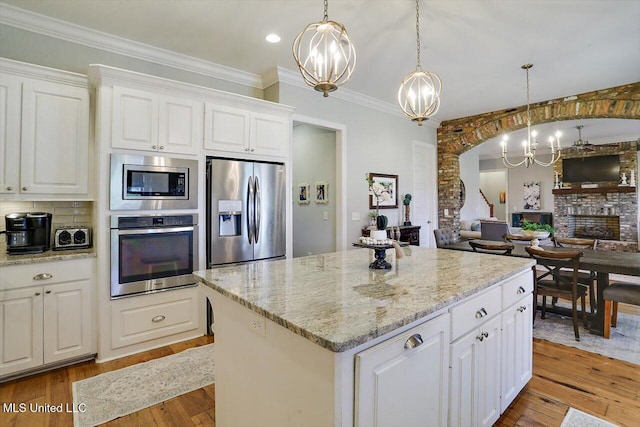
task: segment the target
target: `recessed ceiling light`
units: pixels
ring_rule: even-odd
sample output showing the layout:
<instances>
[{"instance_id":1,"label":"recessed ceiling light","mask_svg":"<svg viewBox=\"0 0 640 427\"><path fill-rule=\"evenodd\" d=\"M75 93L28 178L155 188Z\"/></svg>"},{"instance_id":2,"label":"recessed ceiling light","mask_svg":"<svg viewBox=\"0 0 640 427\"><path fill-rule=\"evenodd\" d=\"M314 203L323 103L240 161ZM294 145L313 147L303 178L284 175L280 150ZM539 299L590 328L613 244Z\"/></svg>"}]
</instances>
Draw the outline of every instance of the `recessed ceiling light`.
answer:
<instances>
[{"instance_id":1,"label":"recessed ceiling light","mask_svg":"<svg viewBox=\"0 0 640 427\"><path fill-rule=\"evenodd\" d=\"M270 43L276 43L280 42L281 38L276 34L271 33L273 34L269 34L264 38Z\"/></svg>"}]
</instances>

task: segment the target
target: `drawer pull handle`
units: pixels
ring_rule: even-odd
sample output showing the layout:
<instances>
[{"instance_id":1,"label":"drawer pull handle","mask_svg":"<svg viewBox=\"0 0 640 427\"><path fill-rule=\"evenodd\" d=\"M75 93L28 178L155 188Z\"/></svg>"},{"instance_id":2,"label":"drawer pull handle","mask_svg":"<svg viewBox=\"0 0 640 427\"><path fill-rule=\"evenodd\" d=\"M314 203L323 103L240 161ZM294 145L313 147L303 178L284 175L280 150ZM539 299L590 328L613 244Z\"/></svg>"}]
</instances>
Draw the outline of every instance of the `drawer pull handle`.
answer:
<instances>
[{"instance_id":1,"label":"drawer pull handle","mask_svg":"<svg viewBox=\"0 0 640 427\"><path fill-rule=\"evenodd\" d=\"M522 306L517 309L517 310L522 313L523 312L528 308L526 306Z\"/></svg>"},{"instance_id":2,"label":"drawer pull handle","mask_svg":"<svg viewBox=\"0 0 640 427\"><path fill-rule=\"evenodd\" d=\"M476 339L482 342L485 338L487 338L489 334L486 332L484 332L482 333L476 337Z\"/></svg>"},{"instance_id":3,"label":"drawer pull handle","mask_svg":"<svg viewBox=\"0 0 640 427\"><path fill-rule=\"evenodd\" d=\"M12 191L13 189L10 185L8 188L7 186L7 191Z\"/></svg>"},{"instance_id":4,"label":"drawer pull handle","mask_svg":"<svg viewBox=\"0 0 640 427\"><path fill-rule=\"evenodd\" d=\"M524 287L520 286L517 291L517 294L521 294L526 292L524 291L526 291Z\"/></svg>"},{"instance_id":5,"label":"drawer pull handle","mask_svg":"<svg viewBox=\"0 0 640 427\"><path fill-rule=\"evenodd\" d=\"M50 290L45 291L46 294L51 294L52 291Z\"/></svg>"},{"instance_id":6,"label":"drawer pull handle","mask_svg":"<svg viewBox=\"0 0 640 427\"><path fill-rule=\"evenodd\" d=\"M488 314L485 308L481 308L481 309L477 311L475 316L476 318L480 318L484 317Z\"/></svg>"},{"instance_id":7,"label":"drawer pull handle","mask_svg":"<svg viewBox=\"0 0 640 427\"><path fill-rule=\"evenodd\" d=\"M157 145L152 145L152 149L156 150L157 149Z\"/></svg>"},{"instance_id":8,"label":"drawer pull handle","mask_svg":"<svg viewBox=\"0 0 640 427\"><path fill-rule=\"evenodd\" d=\"M49 273L42 273L33 277L33 280L47 280L53 278L53 275Z\"/></svg>"},{"instance_id":9,"label":"drawer pull handle","mask_svg":"<svg viewBox=\"0 0 640 427\"><path fill-rule=\"evenodd\" d=\"M162 321L165 320L166 317L163 315L159 315L152 318L152 322L157 323Z\"/></svg>"},{"instance_id":10,"label":"drawer pull handle","mask_svg":"<svg viewBox=\"0 0 640 427\"><path fill-rule=\"evenodd\" d=\"M39 290L38 292L35 293L35 296L39 296L40 294Z\"/></svg>"},{"instance_id":11,"label":"drawer pull handle","mask_svg":"<svg viewBox=\"0 0 640 427\"><path fill-rule=\"evenodd\" d=\"M423 344L423 339L422 339L420 334L414 334L405 342L404 347L407 350L417 347Z\"/></svg>"},{"instance_id":12,"label":"drawer pull handle","mask_svg":"<svg viewBox=\"0 0 640 427\"><path fill-rule=\"evenodd\" d=\"M160 145L162 146L159 146L160 151L161 150L164 150L164 146Z\"/></svg>"}]
</instances>

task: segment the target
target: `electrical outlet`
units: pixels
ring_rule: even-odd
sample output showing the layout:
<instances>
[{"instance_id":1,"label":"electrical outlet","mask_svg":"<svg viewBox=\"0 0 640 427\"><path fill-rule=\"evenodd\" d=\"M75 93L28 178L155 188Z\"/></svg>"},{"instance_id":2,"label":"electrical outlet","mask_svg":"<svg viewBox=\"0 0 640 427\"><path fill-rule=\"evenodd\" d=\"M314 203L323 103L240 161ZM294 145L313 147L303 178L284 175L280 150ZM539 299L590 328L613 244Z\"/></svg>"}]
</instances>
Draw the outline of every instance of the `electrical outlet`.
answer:
<instances>
[{"instance_id":1,"label":"electrical outlet","mask_svg":"<svg viewBox=\"0 0 640 427\"><path fill-rule=\"evenodd\" d=\"M352 212L352 221L359 221L360 219L360 212Z\"/></svg>"},{"instance_id":2,"label":"electrical outlet","mask_svg":"<svg viewBox=\"0 0 640 427\"><path fill-rule=\"evenodd\" d=\"M449 216L449 209L445 208L444 211L444 216L447 217Z\"/></svg>"},{"instance_id":3,"label":"electrical outlet","mask_svg":"<svg viewBox=\"0 0 640 427\"><path fill-rule=\"evenodd\" d=\"M250 313L249 326L251 330L258 335L265 337L266 335L266 319L259 315L254 313Z\"/></svg>"}]
</instances>

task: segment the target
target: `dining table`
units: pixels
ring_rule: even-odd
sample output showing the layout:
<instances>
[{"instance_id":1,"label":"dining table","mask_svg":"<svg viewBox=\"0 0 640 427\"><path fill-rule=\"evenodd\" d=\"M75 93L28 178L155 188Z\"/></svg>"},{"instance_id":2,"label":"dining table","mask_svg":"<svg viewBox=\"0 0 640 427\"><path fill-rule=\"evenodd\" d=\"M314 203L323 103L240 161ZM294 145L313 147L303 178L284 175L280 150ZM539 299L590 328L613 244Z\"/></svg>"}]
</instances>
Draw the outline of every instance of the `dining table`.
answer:
<instances>
[{"instance_id":1,"label":"dining table","mask_svg":"<svg viewBox=\"0 0 640 427\"><path fill-rule=\"evenodd\" d=\"M622 252L581 248L582 255L579 262L579 269L596 272L597 280L597 300L595 312L590 318L590 333L604 336L604 301L603 292L609 284L609 274L616 274L640 277L640 253L634 252ZM495 256L531 257L526 251L527 243L514 243L514 248L509 256L495 253ZM440 249L474 251L467 240L441 246ZM577 248L565 247L555 247L542 244L540 248L558 251L575 251ZM486 244L505 243L478 239L473 241ZM563 266L569 266L566 262L556 261L549 263Z\"/></svg>"}]
</instances>

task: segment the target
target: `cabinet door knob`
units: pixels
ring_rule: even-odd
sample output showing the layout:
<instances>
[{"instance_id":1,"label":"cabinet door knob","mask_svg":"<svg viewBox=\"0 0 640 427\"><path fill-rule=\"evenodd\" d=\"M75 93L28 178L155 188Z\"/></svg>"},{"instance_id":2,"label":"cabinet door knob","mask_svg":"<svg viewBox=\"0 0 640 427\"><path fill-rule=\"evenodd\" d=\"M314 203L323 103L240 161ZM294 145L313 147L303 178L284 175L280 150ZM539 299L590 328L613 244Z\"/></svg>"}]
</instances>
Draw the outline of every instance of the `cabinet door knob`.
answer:
<instances>
[{"instance_id":1,"label":"cabinet door knob","mask_svg":"<svg viewBox=\"0 0 640 427\"><path fill-rule=\"evenodd\" d=\"M488 314L485 308L481 308L481 309L477 311L475 316L476 318L480 318L484 317Z\"/></svg>"},{"instance_id":2,"label":"cabinet door knob","mask_svg":"<svg viewBox=\"0 0 640 427\"><path fill-rule=\"evenodd\" d=\"M245 148L245 151L248 152L249 152L249 148Z\"/></svg>"},{"instance_id":3,"label":"cabinet door knob","mask_svg":"<svg viewBox=\"0 0 640 427\"><path fill-rule=\"evenodd\" d=\"M422 339L420 334L414 334L406 341L404 345L404 349L408 350L419 346L423 343L423 339Z\"/></svg>"},{"instance_id":4,"label":"cabinet door knob","mask_svg":"<svg viewBox=\"0 0 640 427\"><path fill-rule=\"evenodd\" d=\"M520 286L517 291L517 294L521 294L525 292L525 288L521 286Z\"/></svg>"},{"instance_id":5,"label":"cabinet door knob","mask_svg":"<svg viewBox=\"0 0 640 427\"><path fill-rule=\"evenodd\" d=\"M522 312L526 310L527 308L526 306L522 306L517 309L517 310L522 313Z\"/></svg>"},{"instance_id":6,"label":"cabinet door knob","mask_svg":"<svg viewBox=\"0 0 640 427\"><path fill-rule=\"evenodd\" d=\"M165 320L166 317L163 315L160 315L156 316L151 319L153 321L151 322L157 323L162 321Z\"/></svg>"},{"instance_id":7,"label":"cabinet door knob","mask_svg":"<svg viewBox=\"0 0 640 427\"><path fill-rule=\"evenodd\" d=\"M53 278L53 275L49 273L42 273L33 277L33 280L47 280Z\"/></svg>"},{"instance_id":8,"label":"cabinet door knob","mask_svg":"<svg viewBox=\"0 0 640 427\"><path fill-rule=\"evenodd\" d=\"M156 150L157 148L157 146L156 145L152 145L152 149Z\"/></svg>"},{"instance_id":9,"label":"cabinet door knob","mask_svg":"<svg viewBox=\"0 0 640 427\"><path fill-rule=\"evenodd\" d=\"M6 188L8 192L9 191L12 191L14 189L10 186Z\"/></svg>"},{"instance_id":10,"label":"cabinet door knob","mask_svg":"<svg viewBox=\"0 0 640 427\"><path fill-rule=\"evenodd\" d=\"M52 291L50 290L45 291L46 294L51 294Z\"/></svg>"},{"instance_id":11,"label":"cabinet door knob","mask_svg":"<svg viewBox=\"0 0 640 427\"><path fill-rule=\"evenodd\" d=\"M159 146L160 151L161 150L164 150L164 146L160 145L162 146Z\"/></svg>"},{"instance_id":12,"label":"cabinet door knob","mask_svg":"<svg viewBox=\"0 0 640 427\"><path fill-rule=\"evenodd\" d=\"M35 296L39 296L41 294L38 290L35 294Z\"/></svg>"},{"instance_id":13,"label":"cabinet door knob","mask_svg":"<svg viewBox=\"0 0 640 427\"><path fill-rule=\"evenodd\" d=\"M27 187L22 187L22 191L27 191Z\"/></svg>"},{"instance_id":14,"label":"cabinet door knob","mask_svg":"<svg viewBox=\"0 0 640 427\"><path fill-rule=\"evenodd\" d=\"M486 332L484 332L482 333L476 337L476 339L482 342L485 338L487 338L489 334Z\"/></svg>"},{"instance_id":15,"label":"cabinet door knob","mask_svg":"<svg viewBox=\"0 0 640 427\"><path fill-rule=\"evenodd\" d=\"M253 152L256 150L252 148L251 147L250 151Z\"/></svg>"}]
</instances>

